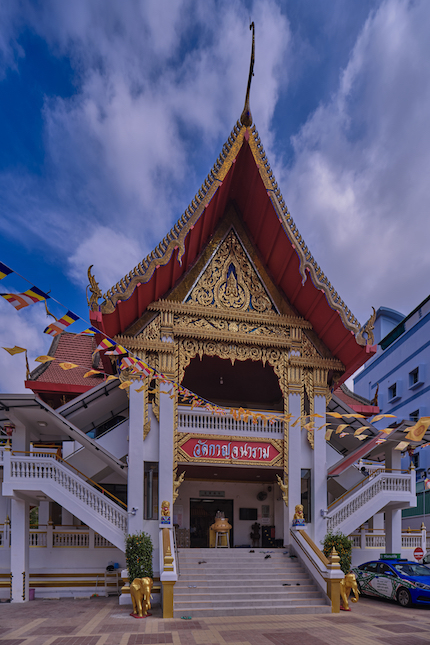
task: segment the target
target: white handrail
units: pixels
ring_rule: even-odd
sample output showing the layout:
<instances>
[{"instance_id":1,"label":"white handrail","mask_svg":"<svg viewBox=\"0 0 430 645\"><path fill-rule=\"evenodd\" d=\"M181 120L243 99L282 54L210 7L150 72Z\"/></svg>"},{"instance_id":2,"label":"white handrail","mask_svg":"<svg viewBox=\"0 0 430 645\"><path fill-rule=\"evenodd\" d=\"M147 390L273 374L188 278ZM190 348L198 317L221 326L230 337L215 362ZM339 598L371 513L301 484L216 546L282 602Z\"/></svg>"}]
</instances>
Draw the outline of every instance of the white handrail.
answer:
<instances>
[{"instance_id":1,"label":"white handrail","mask_svg":"<svg viewBox=\"0 0 430 645\"><path fill-rule=\"evenodd\" d=\"M259 412L247 410L249 417L246 421L241 417L240 419L235 419L232 414L214 414L209 411L200 409L195 411L188 406L180 406L178 409L178 430L181 432L193 432L234 435L252 435L267 436L271 437L276 436L283 436L283 414L278 412L271 412L267 411L261 412L262 415L269 416L270 419L258 417ZM254 414L255 423L251 415Z\"/></svg>"},{"instance_id":2,"label":"white handrail","mask_svg":"<svg viewBox=\"0 0 430 645\"><path fill-rule=\"evenodd\" d=\"M369 480L366 485L358 489L336 506L334 510L327 515L327 531L334 531L343 522L373 498L382 492L399 492L414 493L412 486L411 474L381 472L381 473ZM413 473L414 478L416 473Z\"/></svg>"},{"instance_id":3,"label":"white handrail","mask_svg":"<svg viewBox=\"0 0 430 645\"><path fill-rule=\"evenodd\" d=\"M93 513L104 519L122 531L127 531L127 513L114 503L68 469L61 463L53 459L27 456L18 457L11 454L10 461L10 477L11 483L46 480L61 487L91 509ZM6 472L4 479L8 479Z\"/></svg>"}]
</instances>

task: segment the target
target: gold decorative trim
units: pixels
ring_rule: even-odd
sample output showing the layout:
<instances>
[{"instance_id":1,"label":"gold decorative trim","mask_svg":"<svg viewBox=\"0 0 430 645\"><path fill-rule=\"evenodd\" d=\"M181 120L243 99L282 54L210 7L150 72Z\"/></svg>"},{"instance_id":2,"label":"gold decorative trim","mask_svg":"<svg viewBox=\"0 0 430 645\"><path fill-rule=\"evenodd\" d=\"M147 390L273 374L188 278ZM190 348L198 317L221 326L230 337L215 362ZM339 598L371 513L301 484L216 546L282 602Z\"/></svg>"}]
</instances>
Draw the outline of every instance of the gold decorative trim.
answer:
<instances>
[{"instance_id":1,"label":"gold decorative trim","mask_svg":"<svg viewBox=\"0 0 430 645\"><path fill-rule=\"evenodd\" d=\"M312 325L303 318L283 315L272 312L265 312L260 314L244 311L221 309L211 306L203 306L196 303L178 302L161 299L148 305L147 309L151 311L164 311L187 315L200 317L201 316L252 323L256 323L260 325L265 324L282 327L290 327L306 329L312 329Z\"/></svg>"},{"instance_id":2,"label":"gold decorative trim","mask_svg":"<svg viewBox=\"0 0 430 645\"><path fill-rule=\"evenodd\" d=\"M301 415L303 419L307 415L314 415L314 377L313 370L309 369L303 369L302 372L302 382L301 405ZM314 436L313 431L308 429L307 432L307 439L313 450L314 448ZM306 397L309 402L309 410L306 410L305 401Z\"/></svg>"},{"instance_id":3,"label":"gold decorative trim","mask_svg":"<svg viewBox=\"0 0 430 645\"><path fill-rule=\"evenodd\" d=\"M184 463L219 464L264 466L271 467L282 466L283 456L283 441L281 440L263 437L228 436L207 434L179 433L178 446L178 463ZM201 439L219 441L243 441L249 443L268 443L274 446L279 454L270 462L227 459L216 459L204 457L191 457L181 448L189 439Z\"/></svg>"},{"instance_id":4,"label":"gold decorative trim","mask_svg":"<svg viewBox=\"0 0 430 645\"><path fill-rule=\"evenodd\" d=\"M374 332L373 334L375 319L376 321L376 312L374 307L372 307L373 313L369 319L365 324L359 331L355 336L357 343L362 346L372 346L374 343Z\"/></svg>"}]
</instances>

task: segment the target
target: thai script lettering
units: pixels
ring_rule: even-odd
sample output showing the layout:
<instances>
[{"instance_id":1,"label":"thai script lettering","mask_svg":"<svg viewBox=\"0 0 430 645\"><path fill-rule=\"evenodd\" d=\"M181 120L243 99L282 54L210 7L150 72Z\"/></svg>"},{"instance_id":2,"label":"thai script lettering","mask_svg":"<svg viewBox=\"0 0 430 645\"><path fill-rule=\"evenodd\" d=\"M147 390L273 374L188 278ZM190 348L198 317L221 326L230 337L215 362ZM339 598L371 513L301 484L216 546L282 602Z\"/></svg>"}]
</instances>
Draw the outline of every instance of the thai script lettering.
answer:
<instances>
[{"instance_id":1,"label":"thai script lettering","mask_svg":"<svg viewBox=\"0 0 430 645\"><path fill-rule=\"evenodd\" d=\"M231 442L223 443L218 441L214 442L207 440L199 439L194 446L192 456L198 458L207 457L229 459L258 460L270 460L270 445L262 446L256 446L247 443L236 445Z\"/></svg>"}]
</instances>

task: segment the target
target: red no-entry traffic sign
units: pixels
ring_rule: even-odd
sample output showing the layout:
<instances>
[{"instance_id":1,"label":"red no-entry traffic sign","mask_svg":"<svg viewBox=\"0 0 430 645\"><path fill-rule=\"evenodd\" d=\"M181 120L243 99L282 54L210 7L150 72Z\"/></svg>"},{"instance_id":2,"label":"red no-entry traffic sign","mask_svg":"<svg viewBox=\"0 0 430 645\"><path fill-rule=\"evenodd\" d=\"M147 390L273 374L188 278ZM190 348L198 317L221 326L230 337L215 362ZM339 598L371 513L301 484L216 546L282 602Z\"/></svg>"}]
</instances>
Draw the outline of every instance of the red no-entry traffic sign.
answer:
<instances>
[{"instance_id":1,"label":"red no-entry traffic sign","mask_svg":"<svg viewBox=\"0 0 430 645\"><path fill-rule=\"evenodd\" d=\"M422 548L421 547L417 547L414 551L414 556L417 561L421 560L423 558L424 554L424 552Z\"/></svg>"}]
</instances>

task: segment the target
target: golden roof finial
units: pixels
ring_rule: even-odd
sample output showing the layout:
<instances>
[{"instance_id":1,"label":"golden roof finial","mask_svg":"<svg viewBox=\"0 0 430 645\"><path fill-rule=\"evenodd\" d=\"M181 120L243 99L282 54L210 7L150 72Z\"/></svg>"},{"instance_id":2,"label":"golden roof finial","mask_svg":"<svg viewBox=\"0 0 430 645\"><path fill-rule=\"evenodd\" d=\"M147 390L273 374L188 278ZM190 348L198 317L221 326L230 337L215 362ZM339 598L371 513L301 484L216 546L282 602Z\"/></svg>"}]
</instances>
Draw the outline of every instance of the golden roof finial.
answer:
<instances>
[{"instance_id":1,"label":"golden roof finial","mask_svg":"<svg viewBox=\"0 0 430 645\"><path fill-rule=\"evenodd\" d=\"M251 126L253 121L249 103L250 91L251 84L252 78L254 74L253 72L255 59L255 30L254 21L250 25L250 30L252 30L252 46L250 66L246 95L244 108L242 113L240 119L241 124L247 127Z\"/></svg>"}]
</instances>

